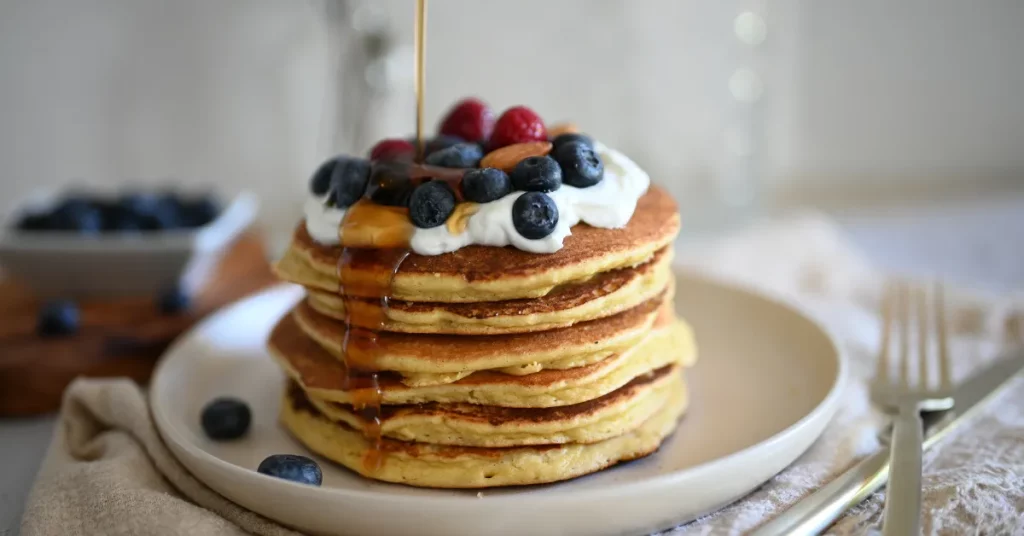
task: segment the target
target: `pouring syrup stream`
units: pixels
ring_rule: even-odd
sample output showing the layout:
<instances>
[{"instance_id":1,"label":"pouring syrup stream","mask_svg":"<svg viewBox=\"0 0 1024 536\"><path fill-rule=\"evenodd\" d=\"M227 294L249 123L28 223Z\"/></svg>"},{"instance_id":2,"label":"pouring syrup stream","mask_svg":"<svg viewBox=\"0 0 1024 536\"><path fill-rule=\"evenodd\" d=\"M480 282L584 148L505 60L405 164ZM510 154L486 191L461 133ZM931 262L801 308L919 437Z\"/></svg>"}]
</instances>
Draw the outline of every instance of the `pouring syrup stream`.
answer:
<instances>
[{"instance_id":1,"label":"pouring syrup stream","mask_svg":"<svg viewBox=\"0 0 1024 536\"><path fill-rule=\"evenodd\" d=\"M423 123L424 110L425 60L426 12L426 0L417 0L414 33L414 39L415 63L414 84L416 100L416 119L417 161L421 163L425 153L425 145Z\"/></svg>"}]
</instances>

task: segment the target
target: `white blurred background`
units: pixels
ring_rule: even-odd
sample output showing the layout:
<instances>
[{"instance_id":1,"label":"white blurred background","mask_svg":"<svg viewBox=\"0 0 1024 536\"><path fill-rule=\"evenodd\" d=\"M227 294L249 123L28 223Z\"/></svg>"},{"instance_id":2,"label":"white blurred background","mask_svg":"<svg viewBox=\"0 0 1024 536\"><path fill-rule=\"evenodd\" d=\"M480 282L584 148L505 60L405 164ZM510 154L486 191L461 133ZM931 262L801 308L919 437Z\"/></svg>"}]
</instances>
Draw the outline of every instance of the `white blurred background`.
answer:
<instances>
[{"instance_id":1,"label":"white blurred background","mask_svg":"<svg viewBox=\"0 0 1024 536\"><path fill-rule=\"evenodd\" d=\"M593 135L633 156L680 199L691 221L739 218L748 213L806 204L831 209L995 195L1024 188L1024 3L1016 0L867 0L855 2L799 0L607 0L519 1L433 0L428 13L427 124L434 125L449 103L465 95L480 95L499 110L512 104L528 104L550 121L572 119ZM297 219L309 172L331 152L365 151L376 138L412 132L412 0L174 0L38 0L0 3L0 214L11 212L20 197L39 186L174 183L222 191L253 190L264 198L263 221L274 233L286 234Z\"/></svg>"}]
</instances>

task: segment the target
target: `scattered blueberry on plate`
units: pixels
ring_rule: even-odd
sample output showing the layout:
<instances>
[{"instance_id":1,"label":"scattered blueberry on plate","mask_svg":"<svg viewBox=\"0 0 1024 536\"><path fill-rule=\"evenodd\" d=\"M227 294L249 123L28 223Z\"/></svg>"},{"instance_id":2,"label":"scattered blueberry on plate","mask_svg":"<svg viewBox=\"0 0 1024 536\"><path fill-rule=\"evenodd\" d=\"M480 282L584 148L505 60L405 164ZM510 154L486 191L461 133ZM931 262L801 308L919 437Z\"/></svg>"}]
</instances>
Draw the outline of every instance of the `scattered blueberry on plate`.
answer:
<instances>
[{"instance_id":1,"label":"scattered blueberry on plate","mask_svg":"<svg viewBox=\"0 0 1024 536\"><path fill-rule=\"evenodd\" d=\"M512 218L515 229L524 237L528 239L538 239L543 238L551 234L557 225L559 215L557 207L553 199L549 196L541 192L527 192L516 199L512 208Z\"/></svg>"},{"instance_id":2,"label":"scattered blueberry on plate","mask_svg":"<svg viewBox=\"0 0 1024 536\"><path fill-rule=\"evenodd\" d=\"M415 226L421 228L430 228L442 225L455 209L456 201L455 195L451 188L444 181L430 181L421 184L414 190L409 199L409 218Z\"/></svg>"},{"instance_id":3,"label":"scattered blueberry on plate","mask_svg":"<svg viewBox=\"0 0 1024 536\"><path fill-rule=\"evenodd\" d=\"M236 439L245 435L251 424L251 411L245 402L235 398L221 397L211 401L203 408L201 416L201 424L204 431L209 438L220 441Z\"/></svg>"},{"instance_id":4,"label":"scattered blueberry on plate","mask_svg":"<svg viewBox=\"0 0 1024 536\"><path fill-rule=\"evenodd\" d=\"M485 203L497 200L510 193L512 188L509 176L502 170L495 168L472 169L464 175L460 184L460 188L463 196L466 200L479 203Z\"/></svg>"},{"instance_id":5,"label":"scattered blueberry on plate","mask_svg":"<svg viewBox=\"0 0 1024 536\"><path fill-rule=\"evenodd\" d=\"M562 169L562 179L564 183L574 187L585 188L596 185L602 180L604 172L603 162L591 146L581 141L570 141L556 148L554 157Z\"/></svg>"},{"instance_id":6,"label":"scattered blueberry on plate","mask_svg":"<svg viewBox=\"0 0 1024 536\"><path fill-rule=\"evenodd\" d=\"M314 460L304 456L289 454L276 454L268 457L259 464L257 471L263 474L303 484L318 486L322 485L322 470Z\"/></svg>"},{"instance_id":7,"label":"scattered blueberry on plate","mask_svg":"<svg viewBox=\"0 0 1024 536\"><path fill-rule=\"evenodd\" d=\"M176 314L187 310L191 304L190 296L179 286L173 286L160 293L157 297L157 306L159 311L164 314Z\"/></svg>"},{"instance_id":8,"label":"scattered blueberry on plate","mask_svg":"<svg viewBox=\"0 0 1024 536\"><path fill-rule=\"evenodd\" d=\"M515 167L510 175L511 181L515 189L536 192L548 192L556 190L562 185L562 170L556 161L548 156L535 156L523 159Z\"/></svg>"},{"instance_id":9,"label":"scattered blueberry on plate","mask_svg":"<svg viewBox=\"0 0 1024 536\"><path fill-rule=\"evenodd\" d=\"M37 332L40 336L49 337L71 335L78 331L79 323L79 311L77 305L73 302L65 300L56 300L45 303L40 311L38 319Z\"/></svg>"}]
</instances>

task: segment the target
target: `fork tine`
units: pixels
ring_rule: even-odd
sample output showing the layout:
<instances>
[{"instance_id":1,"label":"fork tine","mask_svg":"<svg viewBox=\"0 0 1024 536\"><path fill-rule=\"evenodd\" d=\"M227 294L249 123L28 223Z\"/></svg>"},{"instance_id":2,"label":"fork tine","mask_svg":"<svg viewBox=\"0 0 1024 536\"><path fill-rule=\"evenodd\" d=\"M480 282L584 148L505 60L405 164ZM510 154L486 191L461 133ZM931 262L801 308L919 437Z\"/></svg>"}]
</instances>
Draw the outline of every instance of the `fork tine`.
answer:
<instances>
[{"instance_id":1,"label":"fork tine","mask_svg":"<svg viewBox=\"0 0 1024 536\"><path fill-rule=\"evenodd\" d=\"M929 327L927 301L927 286L922 287L915 285L914 293L917 298L917 310L916 315L918 322L918 349L919 377L917 382L921 389L927 389L929 381L928 368L929 354L928 350L929 334Z\"/></svg>"},{"instance_id":2,"label":"fork tine","mask_svg":"<svg viewBox=\"0 0 1024 536\"><path fill-rule=\"evenodd\" d=\"M909 309L910 293L909 285L902 281L898 285L898 318L900 329L900 339L899 343L900 351L899 373L901 386L905 389L909 388L909 353L910 307Z\"/></svg>"},{"instance_id":3,"label":"fork tine","mask_svg":"<svg viewBox=\"0 0 1024 536\"><path fill-rule=\"evenodd\" d=\"M940 281L936 281L935 286L936 319L938 338L938 346L940 377L940 385L942 389L952 389L952 384L950 370L950 359L948 349L948 337L945 306L944 287Z\"/></svg>"},{"instance_id":4,"label":"fork tine","mask_svg":"<svg viewBox=\"0 0 1024 536\"><path fill-rule=\"evenodd\" d=\"M892 281L886 281L883 287L882 304L882 325L879 355L876 365L875 377L879 382L888 383L889 379L890 357L890 349L891 333L893 329L893 319L894 291Z\"/></svg>"}]
</instances>

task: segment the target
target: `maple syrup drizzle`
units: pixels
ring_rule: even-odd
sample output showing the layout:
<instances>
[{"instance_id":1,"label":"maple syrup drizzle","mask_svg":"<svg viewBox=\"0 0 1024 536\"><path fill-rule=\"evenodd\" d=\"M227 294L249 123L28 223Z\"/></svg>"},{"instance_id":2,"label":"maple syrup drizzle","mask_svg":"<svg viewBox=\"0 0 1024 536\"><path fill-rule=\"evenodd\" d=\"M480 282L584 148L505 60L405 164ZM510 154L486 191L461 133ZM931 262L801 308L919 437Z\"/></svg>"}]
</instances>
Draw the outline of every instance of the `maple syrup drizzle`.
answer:
<instances>
[{"instance_id":1,"label":"maple syrup drizzle","mask_svg":"<svg viewBox=\"0 0 1024 536\"><path fill-rule=\"evenodd\" d=\"M338 293L345 307L345 329L342 342L342 355L347 369L343 389L349 393L354 406L364 423L364 434L372 444L363 459L364 469L370 472L377 471L383 461L381 423L382 393L380 383L379 357L385 350L380 334L386 323L394 278L410 251L407 247L359 248L345 246L339 256L337 270L339 282ZM373 226L376 213L365 199L356 204L364 204L365 210L349 210L342 223L343 228L357 230L364 226ZM379 308L356 305L357 296L368 297L379 300ZM360 274L360 267L370 268Z\"/></svg>"},{"instance_id":2,"label":"maple syrup drizzle","mask_svg":"<svg viewBox=\"0 0 1024 536\"><path fill-rule=\"evenodd\" d=\"M382 172L384 163L375 163L371 172L371 182L365 196L347 210L339 228L343 246L338 259L337 273L339 282L338 293L345 307L345 330L342 342L342 352L346 370L344 387L365 424L364 433L372 444L363 459L364 471L375 472L383 462L381 409L382 401L379 358L385 350L380 334L385 327L395 278L403 262L410 255L409 242L411 232L406 208L376 205L368 197L373 195L375 189L396 188L408 193L410 186L431 178L453 182L461 179L462 172L426 169L419 164ZM423 130L425 62L426 0L417 0L415 23L415 68L417 163L425 157L425 143ZM355 306L356 297L379 299L379 308Z\"/></svg>"}]
</instances>

